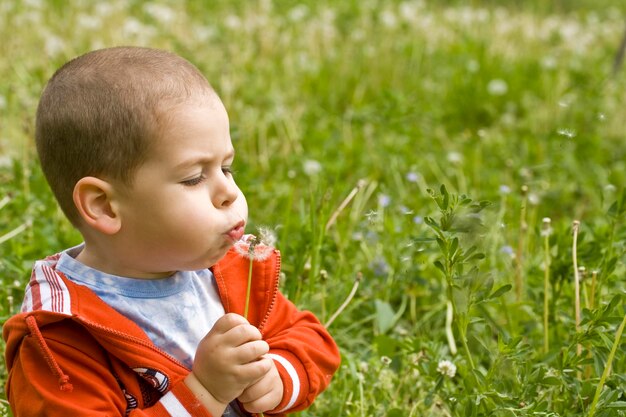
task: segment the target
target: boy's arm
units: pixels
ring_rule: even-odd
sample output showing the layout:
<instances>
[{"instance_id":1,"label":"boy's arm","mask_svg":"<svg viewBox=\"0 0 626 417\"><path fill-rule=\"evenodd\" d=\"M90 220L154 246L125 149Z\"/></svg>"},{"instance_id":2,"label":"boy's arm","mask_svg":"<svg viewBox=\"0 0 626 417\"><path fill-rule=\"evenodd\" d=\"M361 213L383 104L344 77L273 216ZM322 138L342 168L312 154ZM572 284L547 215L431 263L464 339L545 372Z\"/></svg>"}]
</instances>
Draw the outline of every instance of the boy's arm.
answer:
<instances>
[{"instance_id":1,"label":"boy's arm","mask_svg":"<svg viewBox=\"0 0 626 417\"><path fill-rule=\"evenodd\" d=\"M298 411L308 407L319 393L327 387L334 373L338 369L340 362L340 355L336 344L326 329L310 311L300 311L289 301L282 294L278 293L274 310L269 320L264 326L262 330L265 339L270 347L269 355L274 360L282 381L284 390L283 399L277 407L268 414Z\"/></svg>"},{"instance_id":2,"label":"boy's arm","mask_svg":"<svg viewBox=\"0 0 626 417\"><path fill-rule=\"evenodd\" d=\"M34 335L25 336L12 360L7 387L9 401L15 417L46 416L50 417L85 416L125 416L128 403L117 378L111 368L110 360L95 341L84 340L87 335L75 329L64 329L64 337L56 337L54 331L44 327L40 332L48 352L43 353L41 341ZM150 416L166 417L180 415L181 410L186 410L190 416L211 417L212 415L194 393L194 389L181 380L172 385L172 389L161 398L155 405L142 409L135 409L129 415L133 417ZM59 375L55 375L51 370L51 357L54 361L54 366L69 378L61 390Z\"/></svg>"}]
</instances>

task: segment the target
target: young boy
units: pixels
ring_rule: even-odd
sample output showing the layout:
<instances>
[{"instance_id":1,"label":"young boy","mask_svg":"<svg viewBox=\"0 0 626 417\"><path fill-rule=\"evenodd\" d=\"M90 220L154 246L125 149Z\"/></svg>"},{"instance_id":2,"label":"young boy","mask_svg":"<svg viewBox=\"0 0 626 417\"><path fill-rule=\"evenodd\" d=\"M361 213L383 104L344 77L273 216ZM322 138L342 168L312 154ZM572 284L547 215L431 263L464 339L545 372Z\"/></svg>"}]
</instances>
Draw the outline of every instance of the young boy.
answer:
<instances>
[{"instance_id":1,"label":"young boy","mask_svg":"<svg viewBox=\"0 0 626 417\"><path fill-rule=\"evenodd\" d=\"M172 53L144 48L124 47L93 51L70 61L57 71L44 90L37 110L36 143L43 171L64 213L83 236L85 243L35 263L21 312L5 323L8 398L15 416L240 416L255 413L278 414L305 409L328 384L339 363L339 352L328 332L310 312L300 311L278 292L279 252L271 249L268 259L250 259L231 247L245 245L243 237L247 216L247 202L230 173L234 157L227 113L216 93L193 65ZM248 289L248 273L252 262L252 281ZM249 290L249 311L244 315Z\"/></svg>"}]
</instances>

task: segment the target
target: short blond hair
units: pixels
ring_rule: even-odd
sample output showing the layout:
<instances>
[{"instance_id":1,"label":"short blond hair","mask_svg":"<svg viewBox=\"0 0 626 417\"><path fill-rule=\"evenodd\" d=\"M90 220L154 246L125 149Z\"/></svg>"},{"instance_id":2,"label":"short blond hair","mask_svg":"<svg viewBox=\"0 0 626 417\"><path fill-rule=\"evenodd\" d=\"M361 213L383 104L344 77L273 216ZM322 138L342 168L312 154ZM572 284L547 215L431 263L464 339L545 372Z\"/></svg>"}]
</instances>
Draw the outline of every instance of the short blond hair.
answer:
<instances>
[{"instance_id":1,"label":"short blond hair","mask_svg":"<svg viewBox=\"0 0 626 417\"><path fill-rule=\"evenodd\" d=\"M137 47L116 47L93 51L73 59L56 71L44 89L37 110L35 135L38 154L44 174L62 210L73 224L78 225L79 217L72 196L75 185L82 177L91 176L121 181L125 184L131 184L134 172L148 157L151 144L171 107L185 102L193 97L204 97L213 92L206 79L194 65L176 54L161 50Z\"/></svg>"}]
</instances>

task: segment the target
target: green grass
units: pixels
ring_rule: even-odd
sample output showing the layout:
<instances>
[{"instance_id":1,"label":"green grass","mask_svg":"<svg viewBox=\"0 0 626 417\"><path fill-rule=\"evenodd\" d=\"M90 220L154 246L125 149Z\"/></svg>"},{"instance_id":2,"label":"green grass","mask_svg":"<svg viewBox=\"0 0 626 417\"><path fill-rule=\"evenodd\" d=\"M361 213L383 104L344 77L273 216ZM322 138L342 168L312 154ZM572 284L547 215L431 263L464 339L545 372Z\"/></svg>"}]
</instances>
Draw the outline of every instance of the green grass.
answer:
<instances>
[{"instance_id":1,"label":"green grass","mask_svg":"<svg viewBox=\"0 0 626 417\"><path fill-rule=\"evenodd\" d=\"M626 415L626 340L615 337L625 316L626 106L626 67L613 74L613 60L625 28L626 6L613 1L501 2L268 1L153 3L116 1L68 8L64 3L31 1L0 3L0 157L0 236L16 231L10 239L0 238L0 317L5 320L18 309L32 261L81 241L79 236L62 217L37 166L33 143L33 118L40 90L53 71L69 58L98 47L126 44L168 48L193 61L206 75L228 107L237 154L236 176L250 204L251 229L264 224L275 229L284 259L283 292L326 322L344 301L361 275L356 294L329 328L342 349L343 364L329 390L302 416L613 416ZM581 273L582 324L576 332L572 221L580 220L576 257ZM442 360L451 360L457 368L454 378L436 370ZM548 327L544 326L544 279L548 276ZM551 234L542 237L542 218L551 217ZM360 180L364 181L342 211L338 209ZM459 351L452 354L450 333Z\"/></svg>"}]
</instances>

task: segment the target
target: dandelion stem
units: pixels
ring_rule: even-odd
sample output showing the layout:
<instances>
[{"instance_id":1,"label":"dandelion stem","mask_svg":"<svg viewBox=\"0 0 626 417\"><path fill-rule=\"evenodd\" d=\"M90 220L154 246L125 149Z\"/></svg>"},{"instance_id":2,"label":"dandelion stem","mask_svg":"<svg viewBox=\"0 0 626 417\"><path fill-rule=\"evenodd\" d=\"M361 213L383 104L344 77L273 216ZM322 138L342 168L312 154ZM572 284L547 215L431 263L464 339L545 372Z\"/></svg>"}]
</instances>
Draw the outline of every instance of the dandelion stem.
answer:
<instances>
[{"instance_id":1,"label":"dandelion stem","mask_svg":"<svg viewBox=\"0 0 626 417\"><path fill-rule=\"evenodd\" d=\"M246 294L244 312L244 316L247 320L248 318L249 306L252 278L253 262L253 258L250 258L249 263L249 267L247 283Z\"/></svg>"},{"instance_id":2,"label":"dandelion stem","mask_svg":"<svg viewBox=\"0 0 626 417\"><path fill-rule=\"evenodd\" d=\"M528 200L527 198L528 190L528 186L524 185L521 188L522 200L521 204L520 223L519 230L518 245L515 260L516 301L521 301L523 293L523 279L522 275L523 265L523 257L526 233L528 228L527 219L527 212L526 208Z\"/></svg>"},{"instance_id":3,"label":"dandelion stem","mask_svg":"<svg viewBox=\"0 0 626 417\"><path fill-rule=\"evenodd\" d=\"M358 272L356 277L352 288L349 294L346 299L333 315L329 319L326 323L325 326L327 329L333 322L345 309L349 304L355 295L359 285L362 278L361 272Z\"/></svg>"},{"instance_id":4,"label":"dandelion stem","mask_svg":"<svg viewBox=\"0 0 626 417\"><path fill-rule=\"evenodd\" d=\"M615 338L604 369L603 374L602 374L593 399L591 404L589 410L587 417L594 417L596 407L600 397L601 392L608 377L611 371L612 365L613 360L620 342L624 329L626 325L626 314L624 317L616 333Z\"/></svg>"},{"instance_id":5,"label":"dandelion stem","mask_svg":"<svg viewBox=\"0 0 626 417\"><path fill-rule=\"evenodd\" d=\"M549 236L550 234L550 224L551 220L548 218L544 218L543 221L542 232L544 239L544 305L543 312L544 352L548 354L549 348L549 292L550 270L551 259L550 252Z\"/></svg>"},{"instance_id":6,"label":"dandelion stem","mask_svg":"<svg viewBox=\"0 0 626 417\"><path fill-rule=\"evenodd\" d=\"M356 195L360 189L361 189L368 183L364 179L360 179L356 185L333 213L327 222L325 226L325 230L328 231L330 227L334 224L336 220L339 215Z\"/></svg>"},{"instance_id":7,"label":"dandelion stem","mask_svg":"<svg viewBox=\"0 0 626 417\"><path fill-rule=\"evenodd\" d=\"M598 273L595 269L592 272L592 279L590 293L590 309L594 309L595 307L595 295L597 283L597 277Z\"/></svg>"},{"instance_id":8,"label":"dandelion stem","mask_svg":"<svg viewBox=\"0 0 626 417\"><path fill-rule=\"evenodd\" d=\"M448 342L449 348L452 355L457 355L457 348L452 328L452 325L454 313L454 309L451 301L447 300L446 304L447 308L446 312L445 331Z\"/></svg>"},{"instance_id":9,"label":"dandelion stem","mask_svg":"<svg viewBox=\"0 0 626 417\"><path fill-rule=\"evenodd\" d=\"M573 223L573 233L572 256L573 266L574 270L575 304L575 326L576 334L580 332L581 313L580 304L580 277L577 262L577 239L580 222L576 219ZM580 355L582 351L582 345L577 343L577 355L581 356Z\"/></svg>"},{"instance_id":10,"label":"dandelion stem","mask_svg":"<svg viewBox=\"0 0 626 417\"><path fill-rule=\"evenodd\" d=\"M30 224L30 222L25 222L11 231L1 236L0 237L0 245L16 236L26 230L26 229Z\"/></svg>"}]
</instances>

